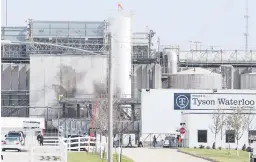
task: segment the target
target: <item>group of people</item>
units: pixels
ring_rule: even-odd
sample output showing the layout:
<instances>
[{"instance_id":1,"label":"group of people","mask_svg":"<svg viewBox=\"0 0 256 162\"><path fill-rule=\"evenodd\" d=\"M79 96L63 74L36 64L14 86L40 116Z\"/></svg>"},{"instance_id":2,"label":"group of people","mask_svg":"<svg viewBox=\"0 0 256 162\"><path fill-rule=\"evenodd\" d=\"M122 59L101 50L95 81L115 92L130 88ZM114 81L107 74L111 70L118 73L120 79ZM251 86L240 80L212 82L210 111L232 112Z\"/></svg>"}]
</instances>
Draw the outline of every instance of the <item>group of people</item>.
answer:
<instances>
[{"instance_id":1,"label":"group of people","mask_svg":"<svg viewBox=\"0 0 256 162\"><path fill-rule=\"evenodd\" d=\"M153 146L156 147L157 141L157 139L155 135L153 138ZM130 135L129 138L129 142L127 146L128 147L132 147L132 140ZM140 141L138 141L138 147L143 147L143 143L140 139Z\"/></svg>"}]
</instances>

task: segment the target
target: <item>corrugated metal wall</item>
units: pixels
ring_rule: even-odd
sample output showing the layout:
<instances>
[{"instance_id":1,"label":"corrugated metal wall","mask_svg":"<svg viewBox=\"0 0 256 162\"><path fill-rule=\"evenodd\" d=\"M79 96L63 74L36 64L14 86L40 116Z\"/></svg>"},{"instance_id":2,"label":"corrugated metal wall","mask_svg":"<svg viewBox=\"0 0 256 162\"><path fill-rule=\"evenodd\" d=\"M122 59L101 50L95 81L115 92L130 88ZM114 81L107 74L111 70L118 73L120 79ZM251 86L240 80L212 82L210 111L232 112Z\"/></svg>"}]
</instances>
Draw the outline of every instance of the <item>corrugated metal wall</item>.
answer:
<instances>
[{"instance_id":1,"label":"corrugated metal wall","mask_svg":"<svg viewBox=\"0 0 256 162\"><path fill-rule=\"evenodd\" d=\"M157 89L162 88L161 73L161 66L158 64L140 64L132 66L134 67L134 73L132 81L132 96L135 98L140 98L140 94L141 89Z\"/></svg>"},{"instance_id":2,"label":"corrugated metal wall","mask_svg":"<svg viewBox=\"0 0 256 162\"><path fill-rule=\"evenodd\" d=\"M1 77L1 81L2 99L1 104L2 102L2 106L24 106L28 105L29 101L29 96L23 92L29 90L29 86L28 82L29 78L28 73L29 75L29 65L23 64L10 64L4 63L0 66L2 66ZM5 116L9 114L16 112L18 112L13 115L18 116L26 116L26 109L20 109L19 111L14 109L6 108L2 108L1 112L2 116Z\"/></svg>"}]
</instances>

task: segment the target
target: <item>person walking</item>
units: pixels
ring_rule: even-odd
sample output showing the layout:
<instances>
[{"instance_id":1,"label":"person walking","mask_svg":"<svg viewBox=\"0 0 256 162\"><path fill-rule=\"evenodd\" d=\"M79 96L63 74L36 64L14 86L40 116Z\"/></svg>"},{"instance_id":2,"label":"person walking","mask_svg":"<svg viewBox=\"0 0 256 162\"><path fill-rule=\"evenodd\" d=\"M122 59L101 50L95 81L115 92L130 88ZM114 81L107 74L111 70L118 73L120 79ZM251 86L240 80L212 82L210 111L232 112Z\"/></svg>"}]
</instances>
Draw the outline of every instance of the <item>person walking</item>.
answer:
<instances>
[{"instance_id":1,"label":"person walking","mask_svg":"<svg viewBox=\"0 0 256 162\"><path fill-rule=\"evenodd\" d=\"M157 141L155 136L154 134L153 141L153 147L155 147L157 143Z\"/></svg>"},{"instance_id":2,"label":"person walking","mask_svg":"<svg viewBox=\"0 0 256 162\"><path fill-rule=\"evenodd\" d=\"M40 146L43 146L43 142L44 138L42 134L38 134L37 139L39 143Z\"/></svg>"},{"instance_id":3,"label":"person walking","mask_svg":"<svg viewBox=\"0 0 256 162\"><path fill-rule=\"evenodd\" d=\"M129 142L127 146L128 148L129 146L132 147L131 136L130 134L129 137Z\"/></svg>"},{"instance_id":4,"label":"person walking","mask_svg":"<svg viewBox=\"0 0 256 162\"><path fill-rule=\"evenodd\" d=\"M37 136L37 140L39 145L40 145L40 141L41 135L40 132Z\"/></svg>"}]
</instances>

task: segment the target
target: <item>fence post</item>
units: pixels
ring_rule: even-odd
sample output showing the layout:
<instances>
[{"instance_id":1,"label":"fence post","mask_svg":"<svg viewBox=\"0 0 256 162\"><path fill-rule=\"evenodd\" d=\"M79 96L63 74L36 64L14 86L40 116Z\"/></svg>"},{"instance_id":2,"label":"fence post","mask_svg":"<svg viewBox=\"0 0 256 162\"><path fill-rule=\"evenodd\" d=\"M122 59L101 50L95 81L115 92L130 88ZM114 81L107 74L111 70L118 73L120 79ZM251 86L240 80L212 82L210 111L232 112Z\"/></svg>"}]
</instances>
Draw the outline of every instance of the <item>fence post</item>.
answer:
<instances>
[{"instance_id":1,"label":"fence post","mask_svg":"<svg viewBox=\"0 0 256 162\"><path fill-rule=\"evenodd\" d=\"M79 139L82 137L78 137L78 144L79 142L78 146L78 150L80 153L80 149L81 143L80 145L81 140Z\"/></svg>"},{"instance_id":2,"label":"fence post","mask_svg":"<svg viewBox=\"0 0 256 162\"><path fill-rule=\"evenodd\" d=\"M91 141L91 136L89 136L88 143L88 152L90 152L90 141L91 143L90 139Z\"/></svg>"}]
</instances>

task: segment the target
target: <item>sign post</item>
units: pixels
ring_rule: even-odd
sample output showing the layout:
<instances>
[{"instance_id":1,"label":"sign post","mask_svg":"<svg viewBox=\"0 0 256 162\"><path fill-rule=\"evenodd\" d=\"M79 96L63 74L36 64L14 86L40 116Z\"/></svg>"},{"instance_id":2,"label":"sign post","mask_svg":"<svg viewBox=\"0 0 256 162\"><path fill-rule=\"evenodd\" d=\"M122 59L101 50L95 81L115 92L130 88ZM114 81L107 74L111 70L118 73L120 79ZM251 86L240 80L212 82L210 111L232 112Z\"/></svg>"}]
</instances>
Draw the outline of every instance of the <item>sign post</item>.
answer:
<instances>
[{"instance_id":1,"label":"sign post","mask_svg":"<svg viewBox=\"0 0 256 162\"><path fill-rule=\"evenodd\" d=\"M183 147L184 143L183 142L184 136L186 132L186 129L183 127L181 127L179 131L180 133L180 139L181 147Z\"/></svg>"}]
</instances>

